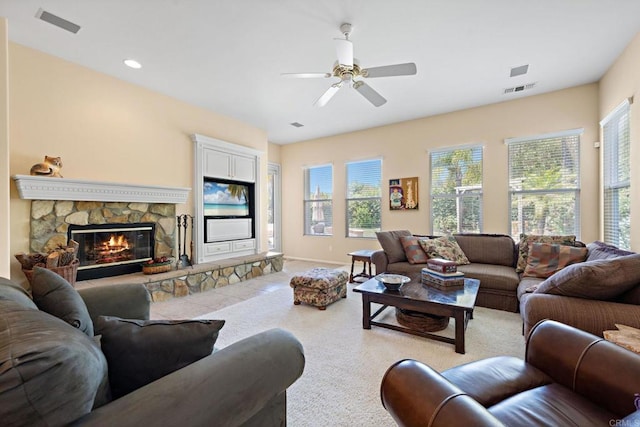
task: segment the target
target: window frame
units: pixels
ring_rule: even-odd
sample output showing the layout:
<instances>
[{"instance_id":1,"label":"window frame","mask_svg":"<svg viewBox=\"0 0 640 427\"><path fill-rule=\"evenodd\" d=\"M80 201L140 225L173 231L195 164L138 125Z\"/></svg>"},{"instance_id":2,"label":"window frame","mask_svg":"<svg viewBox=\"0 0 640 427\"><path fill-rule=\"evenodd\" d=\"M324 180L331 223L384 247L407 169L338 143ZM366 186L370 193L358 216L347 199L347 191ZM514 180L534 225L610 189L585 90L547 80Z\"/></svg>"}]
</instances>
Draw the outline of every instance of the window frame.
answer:
<instances>
[{"instance_id":1,"label":"window frame","mask_svg":"<svg viewBox=\"0 0 640 427\"><path fill-rule=\"evenodd\" d=\"M345 238L355 238L376 239L375 231L381 231L382 229L382 158L376 157L376 158L357 160L345 162ZM350 197L350 192L349 188L351 184L349 174L349 166L351 165L372 162L378 162L380 183L378 190L380 195L376 197ZM377 199L380 212L380 223L378 228L373 228L374 233L370 235L350 235L352 227L349 221L349 214L350 202L363 201L376 201Z\"/></svg>"},{"instance_id":2,"label":"window frame","mask_svg":"<svg viewBox=\"0 0 640 427\"><path fill-rule=\"evenodd\" d=\"M484 170L484 145L479 143L450 147L445 147L429 151L429 174L430 184L429 189L430 211L430 224L432 235L442 230L435 230L434 215L435 200L456 200L456 206L460 206L464 200L471 199L477 199L479 208L478 217L478 230L472 231L463 229L464 224L461 222L460 213L456 208L456 228L455 233L472 232L482 233L483 229L483 192ZM480 154L480 170L481 168L479 192L473 192L473 188L468 188L462 192L439 194L434 194L434 181L433 177L434 169L434 156L445 153L461 150L475 150L478 149ZM470 194L465 194L464 191L472 190ZM476 186L462 186L465 187L478 187Z\"/></svg>"},{"instance_id":3,"label":"window frame","mask_svg":"<svg viewBox=\"0 0 640 427\"><path fill-rule=\"evenodd\" d=\"M513 234L512 208L514 196L521 195L527 195L560 194L573 193L574 199L574 230L569 234L574 234L579 240L581 226L580 215L581 171L581 137L584 132L584 128L577 128L568 130L530 136L511 138L504 139L508 150L507 156L508 168L508 223L508 232L517 242L521 234L532 234L531 231L522 229L522 223L518 227L517 235ZM547 140L568 138L573 137L577 138L575 158L577 162L576 171L576 186L557 189L550 188L546 189L520 190L514 190L512 183L511 147L517 144L531 144L540 143Z\"/></svg>"},{"instance_id":4,"label":"window frame","mask_svg":"<svg viewBox=\"0 0 640 427\"><path fill-rule=\"evenodd\" d=\"M621 218L620 205L620 195L622 191L627 190L627 194L631 195L631 181L630 177L631 167L631 159L630 155L631 139L630 135L631 129L630 107L633 102L632 98L628 98L611 111L600 123L602 139L602 210L603 214L602 223L602 238L604 242L625 249L630 249L630 241L631 235L629 227L626 236L621 237L621 231L620 224L626 219L630 228L631 212L631 207L629 204L629 212L625 218ZM627 151L627 164L621 166L619 154L623 150ZM622 167L627 176L627 180L619 180L619 175ZM621 133L620 124L624 124L625 128ZM608 208L609 203L613 204L613 208ZM609 219L609 215L613 215L613 219ZM607 197L614 194L614 197ZM615 139L609 141L611 137Z\"/></svg>"},{"instance_id":5,"label":"window frame","mask_svg":"<svg viewBox=\"0 0 640 427\"><path fill-rule=\"evenodd\" d=\"M333 236L333 209L334 205L333 201L334 189L334 171L333 164L328 164L316 165L304 167L304 180L303 211L303 235L316 237L321 236ZM314 189L310 188L312 184L310 176L313 169L317 170L329 167L330 184L331 188L331 198L314 199ZM312 219L313 213L309 214L306 213L313 209L313 203L328 203L331 211L331 222L330 226L331 232L327 232L327 225L323 225L321 232L312 231L316 224L311 223L315 221Z\"/></svg>"}]
</instances>

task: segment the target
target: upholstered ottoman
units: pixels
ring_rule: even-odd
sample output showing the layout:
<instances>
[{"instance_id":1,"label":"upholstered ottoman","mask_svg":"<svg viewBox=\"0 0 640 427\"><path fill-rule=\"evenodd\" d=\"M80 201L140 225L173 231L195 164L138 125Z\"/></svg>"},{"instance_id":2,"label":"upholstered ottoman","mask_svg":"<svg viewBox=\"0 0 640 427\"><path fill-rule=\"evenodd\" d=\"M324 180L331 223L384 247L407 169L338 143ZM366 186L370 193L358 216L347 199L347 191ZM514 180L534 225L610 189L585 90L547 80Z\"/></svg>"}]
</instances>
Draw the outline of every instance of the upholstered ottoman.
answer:
<instances>
[{"instance_id":1,"label":"upholstered ottoman","mask_svg":"<svg viewBox=\"0 0 640 427\"><path fill-rule=\"evenodd\" d=\"M349 275L346 271L323 268L315 268L292 277L289 285L293 288L294 304L298 305L303 302L317 307L321 310L325 310L327 305L347 296L347 282Z\"/></svg>"}]
</instances>

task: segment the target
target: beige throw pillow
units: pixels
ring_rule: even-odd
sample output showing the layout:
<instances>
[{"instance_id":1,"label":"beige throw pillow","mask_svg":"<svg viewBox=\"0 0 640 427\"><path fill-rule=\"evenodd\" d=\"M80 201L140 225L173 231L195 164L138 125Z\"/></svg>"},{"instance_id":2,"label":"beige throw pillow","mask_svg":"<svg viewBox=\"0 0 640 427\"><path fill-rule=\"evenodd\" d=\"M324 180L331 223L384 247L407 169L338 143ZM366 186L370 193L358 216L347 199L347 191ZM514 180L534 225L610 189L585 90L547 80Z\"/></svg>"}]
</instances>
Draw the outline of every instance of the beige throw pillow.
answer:
<instances>
[{"instance_id":1,"label":"beige throw pillow","mask_svg":"<svg viewBox=\"0 0 640 427\"><path fill-rule=\"evenodd\" d=\"M441 258L455 262L459 265L471 264L453 236L444 236L433 239L423 240L418 241L429 258Z\"/></svg>"}]
</instances>

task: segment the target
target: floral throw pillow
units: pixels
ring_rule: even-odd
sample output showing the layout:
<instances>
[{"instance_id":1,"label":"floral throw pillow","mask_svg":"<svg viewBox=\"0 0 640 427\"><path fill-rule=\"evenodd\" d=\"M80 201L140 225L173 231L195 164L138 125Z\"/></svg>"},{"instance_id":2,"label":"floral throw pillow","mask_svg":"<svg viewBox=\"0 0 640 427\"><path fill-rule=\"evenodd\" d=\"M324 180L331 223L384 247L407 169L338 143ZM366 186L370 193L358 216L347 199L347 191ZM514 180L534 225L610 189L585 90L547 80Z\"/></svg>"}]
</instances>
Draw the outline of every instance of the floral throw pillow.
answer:
<instances>
[{"instance_id":1,"label":"floral throw pillow","mask_svg":"<svg viewBox=\"0 0 640 427\"><path fill-rule=\"evenodd\" d=\"M587 247L576 247L556 244L542 243L533 243L529 252L526 266L523 275L527 277L548 278L556 272L569 265L585 261L588 251Z\"/></svg>"},{"instance_id":2,"label":"floral throw pillow","mask_svg":"<svg viewBox=\"0 0 640 427\"><path fill-rule=\"evenodd\" d=\"M459 265L471 264L453 236L444 236L433 239L423 240L419 240L419 243L429 258L441 258L455 262Z\"/></svg>"},{"instance_id":3,"label":"floral throw pillow","mask_svg":"<svg viewBox=\"0 0 640 427\"><path fill-rule=\"evenodd\" d=\"M400 241L404 249L407 259L410 264L419 264L426 263L428 259L427 255L419 243L419 239L414 236L401 236Z\"/></svg>"},{"instance_id":4,"label":"floral throw pillow","mask_svg":"<svg viewBox=\"0 0 640 427\"><path fill-rule=\"evenodd\" d=\"M516 270L516 272L520 273L524 272L527 264L527 260L530 248L533 243L550 243L571 246L575 246L576 240L576 235L556 236L534 235L521 234L518 250L519 254Z\"/></svg>"}]
</instances>

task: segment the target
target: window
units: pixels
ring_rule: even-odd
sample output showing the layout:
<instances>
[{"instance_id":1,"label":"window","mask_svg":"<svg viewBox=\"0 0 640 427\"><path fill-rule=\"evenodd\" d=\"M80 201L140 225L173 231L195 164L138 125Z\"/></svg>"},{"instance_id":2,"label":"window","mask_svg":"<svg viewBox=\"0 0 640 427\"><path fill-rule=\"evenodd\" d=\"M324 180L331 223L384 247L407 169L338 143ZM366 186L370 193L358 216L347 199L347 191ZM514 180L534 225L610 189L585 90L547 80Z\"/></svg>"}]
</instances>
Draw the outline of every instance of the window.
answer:
<instances>
[{"instance_id":1,"label":"window","mask_svg":"<svg viewBox=\"0 0 640 427\"><path fill-rule=\"evenodd\" d=\"M332 193L333 182L332 177L332 165L323 165L325 166L310 167L305 169L304 222L304 235L332 235L333 214Z\"/></svg>"},{"instance_id":2,"label":"window","mask_svg":"<svg viewBox=\"0 0 640 427\"><path fill-rule=\"evenodd\" d=\"M544 235L579 235L579 175L579 150L581 129L577 129L558 133L526 138L516 138L505 140L508 146L511 236L518 240L520 233Z\"/></svg>"},{"instance_id":3,"label":"window","mask_svg":"<svg viewBox=\"0 0 640 427\"><path fill-rule=\"evenodd\" d=\"M463 232L481 232L482 224L482 146L473 146L471 147L459 148L434 151L430 153L431 182L431 208L432 234L439 235Z\"/></svg>"},{"instance_id":4,"label":"window","mask_svg":"<svg viewBox=\"0 0 640 427\"><path fill-rule=\"evenodd\" d=\"M601 123L603 138L603 158L604 238L604 242L626 249L630 249L630 135L629 116L630 104L627 100L606 117Z\"/></svg>"},{"instance_id":5,"label":"window","mask_svg":"<svg viewBox=\"0 0 640 427\"><path fill-rule=\"evenodd\" d=\"M347 213L347 237L359 237L376 238L375 232L381 230L381 196L382 192L381 187L381 160L372 160L347 163L347 197L346 201Z\"/></svg>"}]
</instances>

